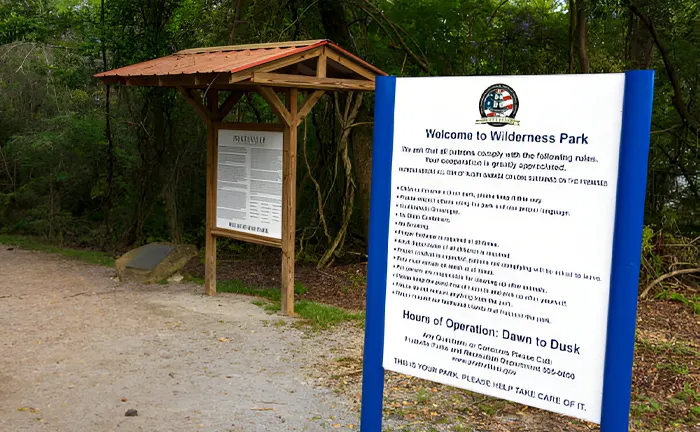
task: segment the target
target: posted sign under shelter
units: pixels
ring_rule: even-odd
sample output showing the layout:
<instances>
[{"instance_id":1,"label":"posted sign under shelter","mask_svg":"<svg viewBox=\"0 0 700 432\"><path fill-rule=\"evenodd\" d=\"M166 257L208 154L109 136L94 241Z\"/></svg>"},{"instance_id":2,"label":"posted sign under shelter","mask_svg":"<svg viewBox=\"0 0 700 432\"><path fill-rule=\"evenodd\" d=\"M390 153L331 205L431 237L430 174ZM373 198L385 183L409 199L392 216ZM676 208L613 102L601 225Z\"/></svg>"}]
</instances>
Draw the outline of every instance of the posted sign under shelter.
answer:
<instances>
[{"instance_id":1,"label":"posted sign under shelter","mask_svg":"<svg viewBox=\"0 0 700 432\"><path fill-rule=\"evenodd\" d=\"M282 168L282 155L283 133L271 131L252 131L221 129L218 132L217 210L216 223L217 228L243 232L281 240Z\"/></svg>"},{"instance_id":2,"label":"posted sign under shelter","mask_svg":"<svg viewBox=\"0 0 700 432\"><path fill-rule=\"evenodd\" d=\"M373 186L369 289L381 291L383 338L382 368L600 423L609 358L611 320L618 320L611 304L611 290L631 288L616 280L614 248L627 249L616 240L616 218L631 210L635 219L626 221L641 233L644 187L641 182L641 201L623 211L618 196L623 176L621 142L625 140L623 110L629 108L629 74L422 78L392 79L390 91L378 94L377 130L375 137L375 156L385 160L388 175ZM641 120L647 139L635 144L647 149L652 87L644 88ZM645 178L647 154L636 169L636 178ZM621 323L634 332L634 321Z\"/></svg>"}]
</instances>

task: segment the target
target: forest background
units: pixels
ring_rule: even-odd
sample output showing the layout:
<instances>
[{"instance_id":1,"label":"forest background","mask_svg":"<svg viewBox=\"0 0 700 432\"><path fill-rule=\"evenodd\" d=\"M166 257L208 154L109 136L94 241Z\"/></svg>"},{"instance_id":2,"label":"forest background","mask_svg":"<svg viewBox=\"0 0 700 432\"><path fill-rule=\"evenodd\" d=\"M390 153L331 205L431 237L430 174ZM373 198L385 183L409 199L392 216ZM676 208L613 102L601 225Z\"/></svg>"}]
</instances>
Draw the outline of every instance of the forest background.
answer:
<instances>
[{"instance_id":1,"label":"forest background","mask_svg":"<svg viewBox=\"0 0 700 432\"><path fill-rule=\"evenodd\" d=\"M174 241L203 246L205 229L206 126L176 90L102 85L93 74L196 47L328 38L394 76L506 75L620 72L631 69L655 69L656 75L642 252L631 422L634 431L696 431L700 420L699 370L700 254L700 4L697 0L0 0L0 244L51 251L110 266L118 254L150 241ZM372 94L326 94L300 127L297 192L297 312L315 322L362 321L365 296L373 117ZM389 375L385 405L410 423L436 424L436 416L460 430L504 430L515 417L553 431L589 431L597 428L539 412L524 416L522 407L452 389L437 389L407 377ZM280 258L277 249L220 239L217 243L217 290L263 296L263 307L279 307ZM232 116L245 121L273 121L274 115L263 100L254 95L241 100ZM333 383L350 396L360 391L361 337L350 343L359 353L344 364L349 373ZM184 274L199 282L204 273L203 256L190 261ZM552 109L567 109L567 88L551 88Z\"/></svg>"},{"instance_id":2,"label":"forest background","mask_svg":"<svg viewBox=\"0 0 700 432\"><path fill-rule=\"evenodd\" d=\"M697 267L700 229L700 5L694 0L125 0L0 0L0 233L37 236L52 243L118 252L153 240L204 244L205 182L205 126L177 92L161 88L134 88L101 85L92 74L194 47L329 38L389 73L400 76L594 73L646 68L657 69L645 220L643 278L647 283L670 272L693 273ZM322 266L366 259L371 163L373 97L354 95L326 95L300 129L297 237L298 259ZM238 106L235 117L254 121L274 118L264 102L253 95ZM219 241L220 252L242 252L246 246L232 241ZM552 107L566 103L566 89L551 89Z\"/></svg>"}]
</instances>

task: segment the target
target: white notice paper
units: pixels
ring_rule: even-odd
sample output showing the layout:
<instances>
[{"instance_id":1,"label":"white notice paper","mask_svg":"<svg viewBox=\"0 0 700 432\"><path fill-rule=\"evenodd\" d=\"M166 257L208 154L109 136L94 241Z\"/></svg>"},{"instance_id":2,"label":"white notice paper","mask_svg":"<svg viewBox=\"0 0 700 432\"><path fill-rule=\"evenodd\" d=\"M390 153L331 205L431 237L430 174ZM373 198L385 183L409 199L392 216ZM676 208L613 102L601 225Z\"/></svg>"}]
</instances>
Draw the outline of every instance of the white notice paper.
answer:
<instances>
[{"instance_id":1,"label":"white notice paper","mask_svg":"<svg viewBox=\"0 0 700 432\"><path fill-rule=\"evenodd\" d=\"M624 83L624 74L597 75L428 78L398 78L396 84L385 333L384 368L596 422L600 420Z\"/></svg>"},{"instance_id":2,"label":"white notice paper","mask_svg":"<svg viewBox=\"0 0 700 432\"><path fill-rule=\"evenodd\" d=\"M220 129L218 135L217 209L217 228L249 233L271 238L281 239L282 164L283 132L226 130Z\"/></svg>"}]
</instances>

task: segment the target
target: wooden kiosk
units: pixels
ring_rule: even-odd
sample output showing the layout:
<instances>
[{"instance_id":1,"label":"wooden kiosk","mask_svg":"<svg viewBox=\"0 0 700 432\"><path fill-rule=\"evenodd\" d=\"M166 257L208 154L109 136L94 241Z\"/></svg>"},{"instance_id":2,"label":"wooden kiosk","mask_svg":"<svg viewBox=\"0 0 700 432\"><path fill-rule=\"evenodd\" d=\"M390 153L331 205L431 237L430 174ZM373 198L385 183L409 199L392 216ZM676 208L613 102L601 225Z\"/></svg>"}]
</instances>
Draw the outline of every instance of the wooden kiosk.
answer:
<instances>
[{"instance_id":1,"label":"wooden kiosk","mask_svg":"<svg viewBox=\"0 0 700 432\"><path fill-rule=\"evenodd\" d=\"M375 91L375 76L387 74L328 40L317 40L262 44L189 49L163 57L94 75L106 84L120 83L129 86L175 87L193 107L208 126L207 149L205 289L207 295L216 295L216 237L226 237L282 249L281 311L289 315L294 315L294 289L297 141L297 127L326 91ZM279 235L268 235L265 229L246 224L233 224L223 227L217 222L224 213L239 215L244 211L219 208L219 137L223 131L255 131L276 133L271 140L281 134L281 196L279 200L267 199L262 211L257 209L255 215L266 212L264 218L266 224L281 224ZM279 123L226 123L225 118L246 92L256 92L266 101L278 118ZM245 192L234 191L230 195L244 196ZM243 160L244 156L233 154L232 158ZM306 93L302 101L299 92ZM219 98L226 91L225 98Z\"/></svg>"}]
</instances>

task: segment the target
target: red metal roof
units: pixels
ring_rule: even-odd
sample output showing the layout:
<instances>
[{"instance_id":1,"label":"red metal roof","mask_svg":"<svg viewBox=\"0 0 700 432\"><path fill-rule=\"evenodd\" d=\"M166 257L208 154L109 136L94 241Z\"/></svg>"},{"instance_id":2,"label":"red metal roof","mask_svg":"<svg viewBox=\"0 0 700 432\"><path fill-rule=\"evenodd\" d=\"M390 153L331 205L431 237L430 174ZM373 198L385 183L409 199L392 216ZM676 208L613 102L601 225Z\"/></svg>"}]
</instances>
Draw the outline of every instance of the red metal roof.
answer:
<instances>
[{"instance_id":1,"label":"red metal roof","mask_svg":"<svg viewBox=\"0 0 700 432\"><path fill-rule=\"evenodd\" d=\"M178 52L171 55L100 73L94 76L99 78L110 77L160 76L201 74L212 73L234 73L243 71L289 56L323 46L328 46L348 57L379 75L387 74L328 40L307 41L216 47L190 49Z\"/></svg>"}]
</instances>

